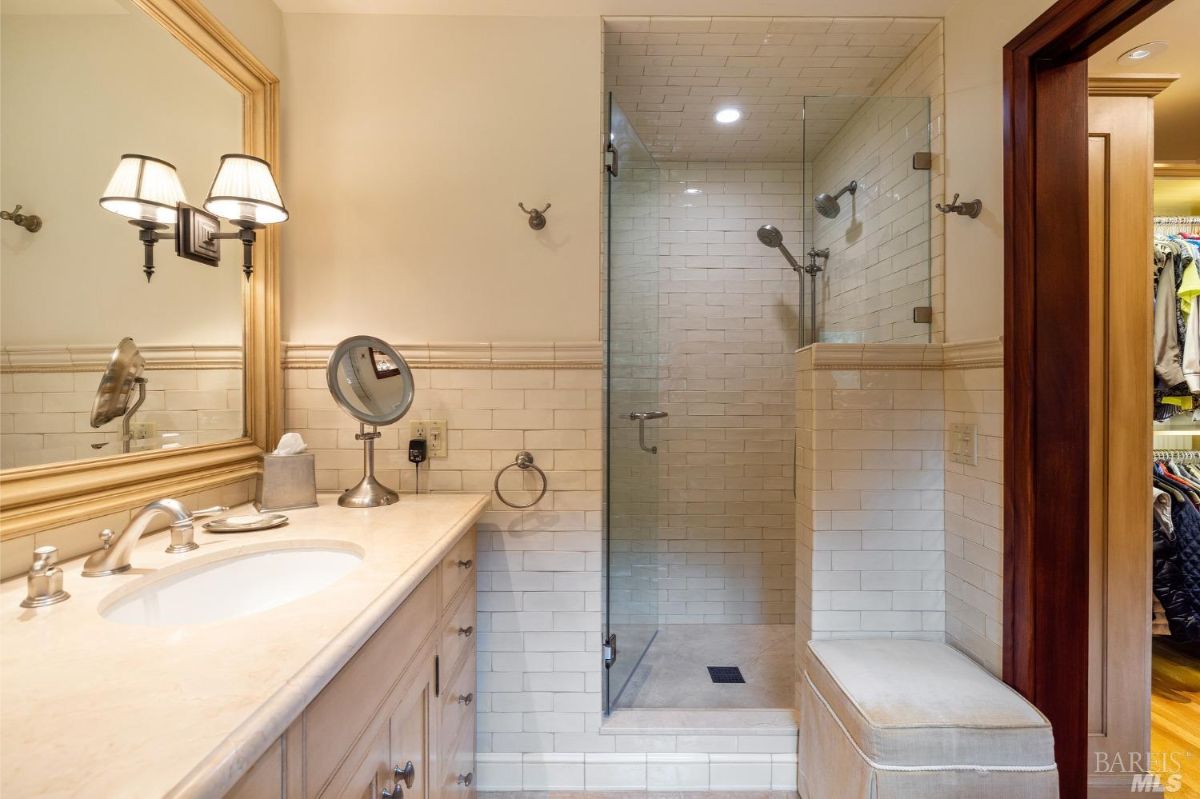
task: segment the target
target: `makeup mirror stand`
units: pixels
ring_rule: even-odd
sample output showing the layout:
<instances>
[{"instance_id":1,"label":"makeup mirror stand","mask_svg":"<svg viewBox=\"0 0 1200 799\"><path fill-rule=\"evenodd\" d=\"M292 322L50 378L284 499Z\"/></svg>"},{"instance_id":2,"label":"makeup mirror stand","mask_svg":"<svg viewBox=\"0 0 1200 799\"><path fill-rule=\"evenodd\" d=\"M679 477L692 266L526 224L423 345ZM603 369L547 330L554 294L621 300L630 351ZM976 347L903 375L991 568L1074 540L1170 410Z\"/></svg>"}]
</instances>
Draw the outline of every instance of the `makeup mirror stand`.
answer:
<instances>
[{"instance_id":1,"label":"makeup mirror stand","mask_svg":"<svg viewBox=\"0 0 1200 799\"><path fill-rule=\"evenodd\" d=\"M371 432L367 432L365 423L360 422L360 432L355 435L356 440L363 441L364 453L364 477L358 484L342 493L337 501L341 507L366 508L392 504L398 501L399 493L384 486L375 478L375 441L382 435L376 426L371 425Z\"/></svg>"},{"instance_id":2,"label":"makeup mirror stand","mask_svg":"<svg viewBox=\"0 0 1200 799\"><path fill-rule=\"evenodd\" d=\"M148 379L138 376L134 381L138 389L138 395L136 401L125 413L122 417L121 432L121 453L130 453L132 441L131 422L133 416L140 408L146 399L147 385Z\"/></svg>"}]
</instances>

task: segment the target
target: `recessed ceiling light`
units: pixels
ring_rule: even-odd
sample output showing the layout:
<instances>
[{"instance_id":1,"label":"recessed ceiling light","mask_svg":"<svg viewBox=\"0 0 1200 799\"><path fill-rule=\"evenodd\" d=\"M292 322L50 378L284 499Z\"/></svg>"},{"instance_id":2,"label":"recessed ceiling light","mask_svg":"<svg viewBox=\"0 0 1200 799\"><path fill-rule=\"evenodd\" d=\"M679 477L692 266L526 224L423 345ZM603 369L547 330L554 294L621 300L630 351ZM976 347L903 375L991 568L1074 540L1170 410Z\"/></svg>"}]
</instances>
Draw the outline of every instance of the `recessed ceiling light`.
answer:
<instances>
[{"instance_id":1,"label":"recessed ceiling light","mask_svg":"<svg viewBox=\"0 0 1200 799\"><path fill-rule=\"evenodd\" d=\"M1117 62L1123 64L1138 64L1153 56L1160 54L1167 49L1168 43L1164 41L1154 41L1139 45L1127 51L1117 58Z\"/></svg>"},{"instance_id":2,"label":"recessed ceiling light","mask_svg":"<svg viewBox=\"0 0 1200 799\"><path fill-rule=\"evenodd\" d=\"M714 118L718 123L725 124L729 124L734 122L741 118L741 111L735 108L727 108L719 110L714 116Z\"/></svg>"}]
</instances>

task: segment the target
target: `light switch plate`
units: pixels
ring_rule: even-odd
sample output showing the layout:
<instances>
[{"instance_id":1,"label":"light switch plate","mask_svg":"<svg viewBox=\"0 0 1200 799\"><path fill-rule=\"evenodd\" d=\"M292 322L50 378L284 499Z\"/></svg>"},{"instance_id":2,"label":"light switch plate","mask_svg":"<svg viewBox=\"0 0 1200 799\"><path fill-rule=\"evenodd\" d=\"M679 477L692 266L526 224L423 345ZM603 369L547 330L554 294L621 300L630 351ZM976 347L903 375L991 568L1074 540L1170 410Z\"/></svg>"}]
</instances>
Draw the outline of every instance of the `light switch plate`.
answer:
<instances>
[{"instance_id":1,"label":"light switch plate","mask_svg":"<svg viewBox=\"0 0 1200 799\"><path fill-rule=\"evenodd\" d=\"M429 458L447 458L448 448L446 433L447 425L445 420L411 420L410 425L410 438L421 438L427 442L427 453Z\"/></svg>"},{"instance_id":2,"label":"light switch plate","mask_svg":"<svg viewBox=\"0 0 1200 799\"><path fill-rule=\"evenodd\" d=\"M949 426L950 434L950 461L957 463L974 466L978 465L978 425L969 423L953 423Z\"/></svg>"}]
</instances>

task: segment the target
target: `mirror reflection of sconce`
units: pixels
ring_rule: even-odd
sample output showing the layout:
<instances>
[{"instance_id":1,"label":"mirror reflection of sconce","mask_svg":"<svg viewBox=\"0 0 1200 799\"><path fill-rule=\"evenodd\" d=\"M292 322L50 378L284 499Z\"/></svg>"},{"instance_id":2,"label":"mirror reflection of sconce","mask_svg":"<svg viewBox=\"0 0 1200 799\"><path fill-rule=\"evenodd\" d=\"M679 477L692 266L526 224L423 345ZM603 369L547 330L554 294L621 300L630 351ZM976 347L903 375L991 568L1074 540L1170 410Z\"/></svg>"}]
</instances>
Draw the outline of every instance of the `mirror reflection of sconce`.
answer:
<instances>
[{"instance_id":1,"label":"mirror reflection of sconce","mask_svg":"<svg viewBox=\"0 0 1200 799\"><path fill-rule=\"evenodd\" d=\"M139 237L144 247L144 272L149 283L155 270L154 245L161 240L173 238L177 255L211 266L219 265L220 253L217 241L221 239L239 239L243 244L243 271L248 282L253 271L252 248L257 236L256 231L268 225L285 221L289 217L267 161L245 154L224 154L202 210L189 205L173 164L154 157L137 154L124 154L99 201L103 208L129 219L131 224L139 228ZM229 220L239 230L229 233L221 233L219 217ZM173 224L174 233L166 232Z\"/></svg>"}]
</instances>

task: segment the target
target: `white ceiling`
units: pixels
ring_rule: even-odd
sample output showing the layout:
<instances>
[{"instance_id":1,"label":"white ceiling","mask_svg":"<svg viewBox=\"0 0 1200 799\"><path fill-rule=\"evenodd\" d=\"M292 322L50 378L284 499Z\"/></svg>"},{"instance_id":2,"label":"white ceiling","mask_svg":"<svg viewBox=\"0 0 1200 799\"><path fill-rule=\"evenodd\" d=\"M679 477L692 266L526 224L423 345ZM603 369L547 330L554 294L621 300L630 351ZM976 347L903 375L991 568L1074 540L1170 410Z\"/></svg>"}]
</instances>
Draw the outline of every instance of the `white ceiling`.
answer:
<instances>
[{"instance_id":1,"label":"white ceiling","mask_svg":"<svg viewBox=\"0 0 1200 799\"><path fill-rule=\"evenodd\" d=\"M1104 75L1151 73L1179 73L1181 78L1155 98L1155 157L1159 160L1200 160L1200 39L1196 22L1200 19L1200 0L1176 0L1089 59L1089 74ZM1117 57L1143 43L1160 40L1168 42L1167 51L1132 65L1118 64Z\"/></svg>"},{"instance_id":2,"label":"white ceiling","mask_svg":"<svg viewBox=\"0 0 1200 799\"><path fill-rule=\"evenodd\" d=\"M124 2L117 0L1 0L0 5L0 14L7 16L45 15L50 16L81 15L124 15L130 13Z\"/></svg>"},{"instance_id":3,"label":"white ceiling","mask_svg":"<svg viewBox=\"0 0 1200 799\"><path fill-rule=\"evenodd\" d=\"M822 149L839 128L939 23L928 18L757 17L609 17L605 19L605 82L656 161L800 161ZM726 125L715 122L713 115L722 108L737 108L743 115L736 123ZM804 97L822 98L811 103L805 119Z\"/></svg>"}]
</instances>

